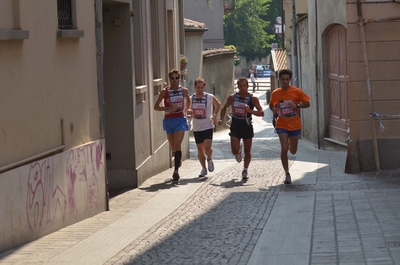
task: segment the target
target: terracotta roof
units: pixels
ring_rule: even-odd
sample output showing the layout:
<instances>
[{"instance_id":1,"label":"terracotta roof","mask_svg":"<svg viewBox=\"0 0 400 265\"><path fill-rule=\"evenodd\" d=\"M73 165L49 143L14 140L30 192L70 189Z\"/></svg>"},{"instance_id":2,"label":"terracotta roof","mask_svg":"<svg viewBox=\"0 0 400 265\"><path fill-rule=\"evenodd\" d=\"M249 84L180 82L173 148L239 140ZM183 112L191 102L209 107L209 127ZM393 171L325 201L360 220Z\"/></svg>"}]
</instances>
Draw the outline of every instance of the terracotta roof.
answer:
<instances>
[{"instance_id":1,"label":"terracotta roof","mask_svg":"<svg viewBox=\"0 0 400 265\"><path fill-rule=\"evenodd\" d=\"M185 28L200 29L205 29L205 23L200 22L184 18L184 26Z\"/></svg>"},{"instance_id":2,"label":"terracotta roof","mask_svg":"<svg viewBox=\"0 0 400 265\"><path fill-rule=\"evenodd\" d=\"M286 49L280 48L279 49L273 50L271 51L272 61L272 69L275 71L277 71L288 68L287 67L286 54Z\"/></svg>"},{"instance_id":3,"label":"terracotta roof","mask_svg":"<svg viewBox=\"0 0 400 265\"><path fill-rule=\"evenodd\" d=\"M212 49L207 49L203 51L203 56L209 56L214 54L229 53L236 53L235 51L231 49L221 48L214 48Z\"/></svg>"}]
</instances>

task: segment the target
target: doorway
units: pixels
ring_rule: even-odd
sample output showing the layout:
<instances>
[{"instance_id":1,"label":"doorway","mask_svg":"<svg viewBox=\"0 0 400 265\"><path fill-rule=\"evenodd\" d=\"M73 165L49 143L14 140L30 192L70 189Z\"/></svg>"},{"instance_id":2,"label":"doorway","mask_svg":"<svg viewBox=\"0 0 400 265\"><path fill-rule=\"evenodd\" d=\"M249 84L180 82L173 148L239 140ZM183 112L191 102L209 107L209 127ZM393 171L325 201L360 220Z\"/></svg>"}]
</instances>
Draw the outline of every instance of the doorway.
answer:
<instances>
[{"instance_id":1,"label":"doorway","mask_svg":"<svg viewBox=\"0 0 400 265\"><path fill-rule=\"evenodd\" d=\"M347 137L349 125L348 112L348 88L347 83L348 79L347 68L346 29L341 25L334 25L329 31L326 39L328 71L329 113L329 126L328 137L343 143L347 143Z\"/></svg>"}]
</instances>

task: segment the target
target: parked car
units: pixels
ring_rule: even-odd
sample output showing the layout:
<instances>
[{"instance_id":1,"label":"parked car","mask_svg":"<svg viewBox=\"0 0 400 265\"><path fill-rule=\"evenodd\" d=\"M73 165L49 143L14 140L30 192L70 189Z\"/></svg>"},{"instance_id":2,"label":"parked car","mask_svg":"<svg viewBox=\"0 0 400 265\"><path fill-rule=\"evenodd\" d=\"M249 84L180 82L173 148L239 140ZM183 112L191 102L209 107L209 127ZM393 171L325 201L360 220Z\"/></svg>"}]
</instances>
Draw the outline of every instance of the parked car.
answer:
<instances>
[{"instance_id":1,"label":"parked car","mask_svg":"<svg viewBox=\"0 0 400 265\"><path fill-rule=\"evenodd\" d=\"M270 77L272 75L272 71L269 67L268 65L264 65L263 68L264 68L263 73L263 75L261 76L266 77Z\"/></svg>"},{"instance_id":2,"label":"parked car","mask_svg":"<svg viewBox=\"0 0 400 265\"><path fill-rule=\"evenodd\" d=\"M256 69L255 77L263 77L264 68L263 65L255 65Z\"/></svg>"}]
</instances>

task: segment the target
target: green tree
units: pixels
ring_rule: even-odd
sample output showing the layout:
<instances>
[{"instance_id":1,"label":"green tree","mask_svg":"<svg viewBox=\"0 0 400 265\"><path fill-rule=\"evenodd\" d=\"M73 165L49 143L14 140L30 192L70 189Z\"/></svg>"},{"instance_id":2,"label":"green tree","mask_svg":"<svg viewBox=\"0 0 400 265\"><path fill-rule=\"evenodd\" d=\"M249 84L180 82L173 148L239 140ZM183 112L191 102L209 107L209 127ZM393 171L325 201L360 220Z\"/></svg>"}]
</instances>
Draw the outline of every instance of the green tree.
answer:
<instances>
[{"instance_id":1,"label":"green tree","mask_svg":"<svg viewBox=\"0 0 400 265\"><path fill-rule=\"evenodd\" d=\"M280 46L281 41L280 37L276 34L275 35L275 30L274 26L276 23L276 19L278 16L282 16L282 0L272 0L269 7L268 12L260 16L263 20L270 21L270 25L265 29L268 35L269 34L274 36L271 40L270 38L270 43L274 42L279 44ZM269 50L268 54L271 51Z\"/></svg>"},{"instance_id":2,"label":"green tree","mask_svg":"<svg viewBox=\"0 0 400 265\"><path fill-rule=\"evenodd\" d=\"M275 35L272 30L275 19L277 15L267 15L268 13L271 2L279 2L276 0L236 0L235 5L235 11L224 16L224 36L226 45L235 45L239 54L251 60L258 58L265 57L270 51L271 45L270 43L275 41Z\"/></svg>"}]
</instances>

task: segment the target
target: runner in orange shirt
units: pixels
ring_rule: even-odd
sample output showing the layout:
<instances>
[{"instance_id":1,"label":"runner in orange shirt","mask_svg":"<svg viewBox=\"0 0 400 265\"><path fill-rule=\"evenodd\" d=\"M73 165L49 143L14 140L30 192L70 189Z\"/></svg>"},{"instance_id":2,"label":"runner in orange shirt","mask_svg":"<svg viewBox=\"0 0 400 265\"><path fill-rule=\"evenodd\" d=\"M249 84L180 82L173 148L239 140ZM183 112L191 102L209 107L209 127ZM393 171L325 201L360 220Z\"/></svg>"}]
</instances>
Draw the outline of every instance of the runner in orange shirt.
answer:
<instances>
[{"instance_id":1,"label":"runner in orange shirt","mask_svg":"<svg viewBox=\"0 0 400 265\"><path fill-rule=\"evenodd\" d=\"M274 90L271 95L269 106L273 113L278 115L275 130L279 137L281 148L281 162L285 172L285 178L284 183L288 185L292 183L288 165L288 156L287 154L288 150L294 155L297 151L299 135L300 135L302 126L299 114L300 112L300 108L306 108L310 107L310 102L309 104L310 97L304 93L301 89L290 85L290 83L292 76L292 71L288 69L279 71L279 80L281 84L281 87Z\"/></svg>"}]
</instances>

